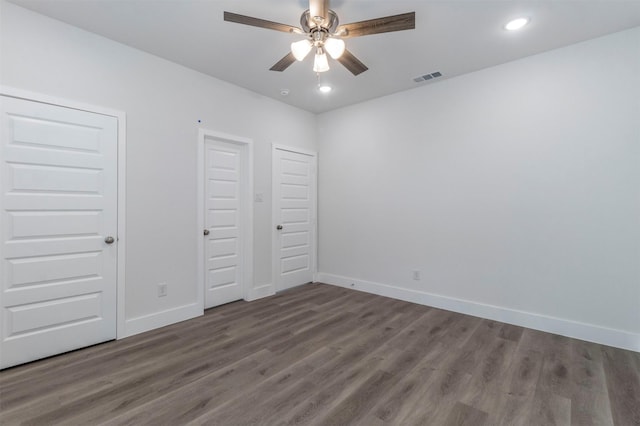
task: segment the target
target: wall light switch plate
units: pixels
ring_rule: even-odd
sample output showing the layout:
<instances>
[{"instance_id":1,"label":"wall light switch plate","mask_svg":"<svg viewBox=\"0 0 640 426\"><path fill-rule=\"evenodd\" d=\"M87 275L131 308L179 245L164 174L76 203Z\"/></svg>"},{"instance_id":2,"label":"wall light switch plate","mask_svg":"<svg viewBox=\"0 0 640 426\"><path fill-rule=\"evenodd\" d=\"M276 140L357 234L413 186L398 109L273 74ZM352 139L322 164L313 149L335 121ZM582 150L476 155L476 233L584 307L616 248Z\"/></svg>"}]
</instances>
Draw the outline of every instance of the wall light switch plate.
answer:
<instances>
[{"instance_id":1,"label":"wall light switch plate","mask_svg":"<svg viewBox=\"0 0 640 426\"><path fill-rule=\"evenodd\" d=\"M163 297L167 296L167 284L165 283L159 283L158 286L158 297Z\"/></svg>"}]
</instances>

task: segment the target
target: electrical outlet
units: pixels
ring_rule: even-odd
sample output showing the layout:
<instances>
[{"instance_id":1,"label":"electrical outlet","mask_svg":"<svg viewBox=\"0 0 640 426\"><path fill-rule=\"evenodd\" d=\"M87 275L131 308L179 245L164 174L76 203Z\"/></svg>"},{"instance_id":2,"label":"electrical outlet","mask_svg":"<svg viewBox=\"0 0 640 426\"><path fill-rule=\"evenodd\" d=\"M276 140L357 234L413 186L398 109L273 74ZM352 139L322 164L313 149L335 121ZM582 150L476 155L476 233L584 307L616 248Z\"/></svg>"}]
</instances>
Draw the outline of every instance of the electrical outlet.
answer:
<instances>
[{"instance_id":1,"label":"electrical outlet","mask_svg":"<svg viewBox=\"0 0 640 426\"><path fill-rule=\"evenodd\" d=\"M413 270L413 280L420 280L420 271L418 270Z\"/></svg>"},{"instance_id":2,"label":"electrical outlet","mask_svg":"<svg viewBox=\"0 0 640 426\"><path fill-rule=\"evenodd\" d=\"M163 297L167 296L167 284L165 283L159 283L158 286L158 297Z\"/></svg>"}]
</instances>

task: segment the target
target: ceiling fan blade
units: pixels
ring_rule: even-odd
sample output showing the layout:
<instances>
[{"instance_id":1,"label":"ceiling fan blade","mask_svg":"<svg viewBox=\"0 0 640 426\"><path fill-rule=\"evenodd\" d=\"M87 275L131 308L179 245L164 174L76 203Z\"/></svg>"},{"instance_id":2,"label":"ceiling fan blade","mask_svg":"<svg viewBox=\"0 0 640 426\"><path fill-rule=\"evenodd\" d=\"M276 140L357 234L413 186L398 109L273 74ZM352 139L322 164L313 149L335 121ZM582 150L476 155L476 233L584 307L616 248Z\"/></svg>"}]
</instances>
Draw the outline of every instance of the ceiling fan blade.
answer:
<instances>
[{"instance_id":1,"label":"ceiling fan blade","mask_svg":"<svg viewBox=\"0 0 640 426\"><path fill-rule=\"evenodd\" d=\"M309 0L309 5L310 17L312 21L316 17L321 17L323 22L328 22L328 18L329 2L328 0Z\"/></svg>"},{"instance_id":2,"label":"ceiling fan blade","mask_svg":"<svg viewBox=\"0 0 640 426\"><path fill-rule=\"evenodd\" d=\"M337 28L336 33L344 38L362 36L381 33L415 29L415 12L411 12L402 14L384 17L341 25Z\"/></svg>"},{"instance_id":3,"label":"ceiling fan blade","mask_svg":"<svg viewBox=\"0 0 640 426\"><path fill-rule=\"evenodd\" d=\"M290 51L287 55L286 55L270 68L271 71L277 71L281 72L288 68L291 64L293 64L296 60L294 56Z\"/></svg>"},{"instance_id":4,"label":"ceiling fan blade","mask_svg":"<svg viewBox=\"0 0 640 426\"><path fill-rule=\"evenodd\" d=\"M258 18L251 17L230 12L224 11L224 21L230 22L253 26L263 28L290 33L300 33L303 31L296 27L288 25L262 19Z\"/></svg>"},{"instance_id":5,"label":"ceiling fan blade","mask_svg":"<svg viewBox=\"0 0 640 426\"><path fill-rule=\"evenodd\" d=\"M351 72L355 76L356 76L365 71L369 68L366 66L348 50L345 50L344 52L337 60Z\"/></svg>"}]
</instances>

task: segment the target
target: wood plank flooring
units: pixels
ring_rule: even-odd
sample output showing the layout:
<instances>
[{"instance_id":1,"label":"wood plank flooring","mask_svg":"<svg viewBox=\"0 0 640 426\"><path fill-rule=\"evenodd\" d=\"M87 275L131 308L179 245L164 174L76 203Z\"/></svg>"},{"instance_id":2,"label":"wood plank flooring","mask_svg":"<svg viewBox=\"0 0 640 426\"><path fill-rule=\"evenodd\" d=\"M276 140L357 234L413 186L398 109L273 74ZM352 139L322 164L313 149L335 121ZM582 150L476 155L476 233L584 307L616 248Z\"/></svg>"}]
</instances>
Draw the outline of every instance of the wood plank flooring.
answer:
<instances>
[{"instance_id":1,"label":"wood plank flooring","mask_svg":"<svg viewBox=\"0 0 640 426\"><path fill-rule=\"evenodd\" d=\"M640 425L640 354L324 284L309 284L256 302L237 302L209 310L205 316L132 337L87 348L0 372L0 424L51 425L307 425L614 425L625 426Z\"/></svg>"}]
</instances>

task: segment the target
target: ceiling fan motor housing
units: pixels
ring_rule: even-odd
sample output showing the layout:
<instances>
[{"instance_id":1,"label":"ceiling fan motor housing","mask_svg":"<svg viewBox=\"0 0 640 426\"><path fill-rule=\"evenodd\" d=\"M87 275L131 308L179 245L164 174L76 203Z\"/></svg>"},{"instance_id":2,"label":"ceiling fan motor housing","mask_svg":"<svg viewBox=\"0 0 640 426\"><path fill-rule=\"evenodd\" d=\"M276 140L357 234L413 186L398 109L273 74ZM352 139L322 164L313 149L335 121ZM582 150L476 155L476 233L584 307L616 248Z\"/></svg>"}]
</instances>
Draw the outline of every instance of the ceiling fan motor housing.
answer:
<instances>
[{"instance_id":1,"label":"ceiling fan motor housing","mask_svg":"<svg viewBox=\"0 0 640 426\"><path fill-rule=\"evenodd\" d=\"M301 27L305 33L311 33L315 31L322 30L326 31L329 35L335 32L339 24L339 20L337 14L332 10L328 10L328 19L321 18L321 21L319 25L316 22L311 16L310 10L308 9L302 13L300 20Z\"/></svg>"},{"instance_id":2,"label":"ceiling fan motor housing","mask_svg":"<svg viewBox=\"0 0 640 426\"><path fill-rule=\"evenodd\" d=\"M310 36L315 47L321 47L329 36L329 34L327 30L323 28L314 28L311 32Z\"/></svg>"}]
</instances>

